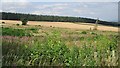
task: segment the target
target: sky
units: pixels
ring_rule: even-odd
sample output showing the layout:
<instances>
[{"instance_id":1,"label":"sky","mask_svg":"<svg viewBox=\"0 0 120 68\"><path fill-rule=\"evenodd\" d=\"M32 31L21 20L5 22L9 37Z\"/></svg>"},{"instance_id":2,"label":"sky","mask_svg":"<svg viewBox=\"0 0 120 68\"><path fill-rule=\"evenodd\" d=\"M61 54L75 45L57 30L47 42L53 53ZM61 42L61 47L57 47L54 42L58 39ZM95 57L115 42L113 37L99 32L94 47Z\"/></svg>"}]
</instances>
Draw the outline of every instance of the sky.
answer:
<instances>
[{"instance_id":1,"label":"sky","mask_svg":"<svg viewBox=\"0 0 120 68\"><path fill-rule=\"evenodd\" d=\"M0 10L0 11L9 12L23 13L27 13L41 15L50 15L65 16L81 17L93 18L96 19L98 18L102 20L108 21L112 21L117 22L118 20L118 5L117 1L119 0L109 0L109 3L108 0L104 0L103 2L95 2L95 0L91 0L91 2L88 2L85 0L83 0L87 2L76 2L78 1L80 0L75 1L75 0L73 1L75 2L71 2L74 0L69 1L71 0L68 1L70 2L65 1L67 2L62 2L63 1L61 0L61 2L58 1L59 2L51 2L55 0L50 0L42 2L42 0L38 2L37 2L38 0L34 0L34 2L31 1L33 0L16 0L18 1L14 0L9 0L10 2L7 1L7 0L3 0L5 1L2 1L2 10ZM105 1L107 2L104 2Z\"/></svg>"},{"instance_id":2,"label":"sky","mask_svg":"<svg viewBox=\"0 0 120 68\"><path fill-rule=\"evenodd\" d=\"M119 0L0 0L3 2L119 2Z\"/></svg>"}]
</instances>

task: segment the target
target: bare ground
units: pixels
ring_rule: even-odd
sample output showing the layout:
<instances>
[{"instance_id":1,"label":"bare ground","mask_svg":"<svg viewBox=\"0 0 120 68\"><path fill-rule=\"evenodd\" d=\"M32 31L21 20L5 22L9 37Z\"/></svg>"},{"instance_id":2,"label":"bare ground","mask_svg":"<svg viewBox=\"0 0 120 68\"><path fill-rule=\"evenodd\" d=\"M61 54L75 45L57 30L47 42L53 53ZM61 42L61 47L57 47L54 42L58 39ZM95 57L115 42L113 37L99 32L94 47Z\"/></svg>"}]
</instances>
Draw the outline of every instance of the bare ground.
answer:
<instances>
[{"instance_id":1,"label":"bare ground","mask_svg":"<svg viewBox=\"0 0 120 68\"><path fill-rule=\"evenodd\" d=\"M73 23L65 22L44 22L34 21L30 21L29 20L28 25L39 25L49 27L56 27L65 28L76 29L80 29L85 30L83 29L87 30L90 30L90 28L93 29L95 24L82 23L80 24ZM98 28L98 30L103 31L118 31L118 28L117 27L107 26L99 25ZM21 21L7 20L0 20L0 22L5 22L5 25L9 25L18 24L16 23L21 24L23 23Z\"/></svg>"}]
</instances>

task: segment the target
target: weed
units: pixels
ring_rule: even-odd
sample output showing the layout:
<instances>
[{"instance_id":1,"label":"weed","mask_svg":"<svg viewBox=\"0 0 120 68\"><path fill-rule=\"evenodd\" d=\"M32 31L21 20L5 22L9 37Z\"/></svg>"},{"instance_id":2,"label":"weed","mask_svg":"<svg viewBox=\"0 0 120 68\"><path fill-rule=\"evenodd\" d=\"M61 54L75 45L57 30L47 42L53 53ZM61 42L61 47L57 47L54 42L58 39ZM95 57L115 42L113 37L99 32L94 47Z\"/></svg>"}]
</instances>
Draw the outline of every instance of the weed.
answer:
<instances>
[{"instance_id":1,"label":"weed","mask_svg":"<svg viewBox=\"0 0 120 68\"><path fill-rule=\"evenodd\" d=\"M27 31L24 29L19 29L7 28L2 28L2 35L5 36L9 36L7 35L12 36L31 36L31 34Z\"/></svg>"},{"instance_id":2,"label":"weed","mask_svg":"<svg viewBox=\"0 0 120 68\"><path fill-rule=\"evenodd\" d=\"M46 35L43 40L41 37L28 37L25 35L25 30L24 30L22 29L18 31L18 29L7 28L3 28L3 35L5 36L2 36L2 50L4 50L3 53L3 63L2 61L3 66L9 65L8 66L14 65L19 66L21 65L26 66L102 66L100 65L107 66L117 66L118 64L117 59L118 61L117 46L117 40L119 40L115 38L119 36L114 35L110 37L106 35L98 35L98 34L93 36L91 35L86 37L82 36L80 37L79 41L83 41L84 42L80 44L80 47L76 46L78 45L73 45L70 47L64 43L68 40L64 40L64 38L61 38L61 33L57 30L52 31L51 34L50 34L46 32L47 37ZM37 28L29 28L31 29L26 29L26 30L31 31L37 30ZM87 31L82 31L82 34L80 35L87 34ZM21 35L17 34L17 30L19 34ZM10 35L11 36L6 36L6 35ZM70 38L68 39L72 39L74 38ZM94 31L93 33L90 34L94 34ZM22 37L19 37L20 35ZM17 35L18 37L16 37Z\"/></svg>"},{"instance_id":3,"label":"weed","mask_svg":"<svg viewBox=\"0 0 120 68\"><path fill-rule=\"evenodd\" d=\"M87 32L86 31L82 31L81 34L87 34Z\"/></svg>"}]
</instances>

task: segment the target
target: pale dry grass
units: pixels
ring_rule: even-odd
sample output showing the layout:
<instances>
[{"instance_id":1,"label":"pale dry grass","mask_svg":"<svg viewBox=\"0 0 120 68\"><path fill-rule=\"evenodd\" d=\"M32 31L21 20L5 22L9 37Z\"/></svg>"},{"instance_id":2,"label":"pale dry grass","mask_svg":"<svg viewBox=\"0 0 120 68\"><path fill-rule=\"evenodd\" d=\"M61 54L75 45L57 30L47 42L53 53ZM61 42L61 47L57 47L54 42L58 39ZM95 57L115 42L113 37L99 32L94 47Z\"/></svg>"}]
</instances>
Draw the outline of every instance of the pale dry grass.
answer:
<instances>
[{"instance_id":1,"label":"pale dry grass","mask_svg":"<svg viewBox=\"0 0 120 68\"><path fill-rule=\"evenodd\" d=\"M65 28L76 29L80 29L85 30L83 29L87 30L90 30L90 28L93 29L95 24L89 24L83 23L79 24L66 22L44 22L34 21L30 21L29 20L28 25L39 25L48 27L52 26L50 27L56 27ZM99 27L98 25L98 30L105 31L118 31L118 28L117 27L107 26L100 25ZM21 21L7 20L0 20L0 22L4 21L5 23L5 25L20 24L22 24L22 22Z\"/></svg>"}]
</instances>

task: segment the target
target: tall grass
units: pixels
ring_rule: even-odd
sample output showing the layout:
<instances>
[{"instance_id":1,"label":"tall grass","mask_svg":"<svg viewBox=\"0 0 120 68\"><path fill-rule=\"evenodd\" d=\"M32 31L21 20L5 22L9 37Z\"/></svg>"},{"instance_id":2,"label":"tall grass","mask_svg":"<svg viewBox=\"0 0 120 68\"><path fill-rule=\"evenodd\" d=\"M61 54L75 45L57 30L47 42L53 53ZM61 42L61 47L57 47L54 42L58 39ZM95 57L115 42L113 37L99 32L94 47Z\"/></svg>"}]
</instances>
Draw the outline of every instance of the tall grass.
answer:
<instances>
[{"instance_id":1,"label":"tall grass","mask_svg":"<svg viewBox=\"0 0 120 68\"><path fill-rule=\"evenodd\" d=\"M33 36L32 32L33 33L37 33L38 31L38 29L36 28L23 29L10 28L2 28L2 35L5 36Z\"/></svg>"},{"instance_id":2,"label":"tall grass","mask_svg":"<svg viewBox=\"0 0 120 68\"><path fill-rule=\"evenodd\" d=\"M117 41L116 37L119 38L116 36L111 36L111 37L103 35L97 35L90 37L92 36L85 37L81 40L78 41L83 41L79 48L77 45L74 45L70 47L65 44L65 42L64 38L61 38L61 34L58 30L54 31L50 34L46 33L47 37L44 38L44 41L39 39L41 39L41 37L26 37L6 36L2 36L3 42L2 40L3 52L3 66L22 66L20 65L29 66L117 66L118 64L118 60L117 45Z\"/></svg>"}]
</instances>

